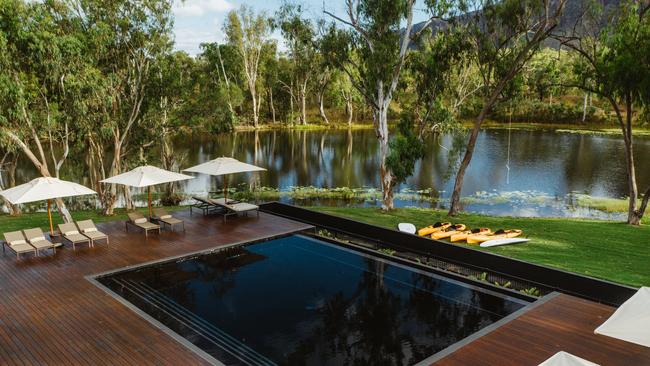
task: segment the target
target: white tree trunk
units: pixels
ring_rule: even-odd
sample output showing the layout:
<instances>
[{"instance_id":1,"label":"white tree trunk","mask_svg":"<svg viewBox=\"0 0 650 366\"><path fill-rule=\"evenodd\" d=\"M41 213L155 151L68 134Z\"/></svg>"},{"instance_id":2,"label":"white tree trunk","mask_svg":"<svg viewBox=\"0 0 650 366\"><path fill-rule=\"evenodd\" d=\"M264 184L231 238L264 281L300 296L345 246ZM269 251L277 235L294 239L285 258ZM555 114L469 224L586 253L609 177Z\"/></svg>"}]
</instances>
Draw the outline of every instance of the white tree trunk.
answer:
<instances>
[{"instance_id":1,"label":"white tree trunk","mask_svg":"<svg viewBox=\"0 0 650 366\"><path fill-rule=\"evenodd\" d=\"M378 93L378 98L377 102L378 107L375 113L375 118L377 137L379 141L380 153L380 176L382 191L382 210L390 210L394 208L393 199L394 177L386 164L386 160L390 152L389 145L388 116L388 107L391 101L383 97L383 85L380 81L377 93Z\"/></svg>"},{"instance_id":2,"label":"white tree trunk","mask_svg":"<svg viewBox=\"0 0 650 366\"><path fill-rule=\"evenodd\" d=\"M586 120L588 103L589 95L589 93L585 93L583 105L583 109L582 122L584 123Z\"/></svg>"},{"instance_id":3,"label":"white tree trunk","mask_svg":"<svg viewBox=\"0 0 650 366\"><path fill-rule=\"evenodd\" d=\"M326 115L324 107L324 92L322 91L318 94L319 104L319 112L321 117L325 123L325 124L329 125L329 121Z\"/></svg>"},{"instance_id":4,"label":"white tree trunk","mask_svg":"<svg viewBox=\"0 0 650 366\"><path fill-rule=\"evenodd\" d=\"M302 126L307 124L306 105L306 99L307 80L305 80L301 86L300 89L299 93L301 101L301 117L300 117Z\"/></svg>"}]
</instances>

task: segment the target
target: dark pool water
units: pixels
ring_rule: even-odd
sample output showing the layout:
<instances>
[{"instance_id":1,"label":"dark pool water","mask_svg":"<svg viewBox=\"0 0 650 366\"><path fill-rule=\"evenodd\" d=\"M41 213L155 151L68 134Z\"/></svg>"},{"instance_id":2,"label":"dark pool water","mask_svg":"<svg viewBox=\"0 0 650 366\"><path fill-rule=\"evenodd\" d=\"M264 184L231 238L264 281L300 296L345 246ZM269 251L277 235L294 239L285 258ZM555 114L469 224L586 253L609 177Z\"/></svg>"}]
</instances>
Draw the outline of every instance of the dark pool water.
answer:
<instances>
[{"instance_id":1,"label":"dark pool water","mask_svg":"<svg viewBox=\"0 0 650 366\"><path fill-rule=\"evenodd\" d=\"M231 248L207 255L142 268L98 279L104 284L202 349L226 364L241 365L406 365L417 363L461 339L525 306L525 302L464 284L447 278L414 270L307 237L296 235L256 244Z\"/></svg>"}]
</instances>

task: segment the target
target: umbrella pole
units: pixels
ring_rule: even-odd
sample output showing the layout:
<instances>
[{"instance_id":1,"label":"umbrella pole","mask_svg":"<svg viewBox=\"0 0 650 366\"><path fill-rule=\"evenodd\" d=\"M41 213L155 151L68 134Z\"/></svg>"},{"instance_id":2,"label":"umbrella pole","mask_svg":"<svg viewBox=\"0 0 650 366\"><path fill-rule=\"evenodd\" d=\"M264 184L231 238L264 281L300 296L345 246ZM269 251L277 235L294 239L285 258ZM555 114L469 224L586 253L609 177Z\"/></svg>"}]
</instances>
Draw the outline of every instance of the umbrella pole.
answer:
<instances>
[{"instance_id":1,"label":"umbrella pole","mask_svg":"<svg viewBox=\"0 0 650 366\"><path fill-rule=\"evenodd\" d=\"M147 187L148 195L148 201L149 215L150 220L152 216L152 204L151 191L150 186Z\"/></svg>"},{"instance_id":2,"label":"umbrella pole","mask_svg":"<svg viewBox=\"0 0 650 366\"><path fill-rule=\"evenodd\" d=\"M228 180L227 175L224 175L224 203L227 204L228 204Z\"/></svg>"},{"instance_id":3,"label":"umbrella pole","mask_svg":"<svg viewBox=\"0 0 650 366\"><path fill-rule=\"evenodd\" d=\"M52 218L51 211L51 201L49 198L47 201L47 208L49 221L50 227L50 234L52 235L54 234Z\"/></svg>"}]
</instances>

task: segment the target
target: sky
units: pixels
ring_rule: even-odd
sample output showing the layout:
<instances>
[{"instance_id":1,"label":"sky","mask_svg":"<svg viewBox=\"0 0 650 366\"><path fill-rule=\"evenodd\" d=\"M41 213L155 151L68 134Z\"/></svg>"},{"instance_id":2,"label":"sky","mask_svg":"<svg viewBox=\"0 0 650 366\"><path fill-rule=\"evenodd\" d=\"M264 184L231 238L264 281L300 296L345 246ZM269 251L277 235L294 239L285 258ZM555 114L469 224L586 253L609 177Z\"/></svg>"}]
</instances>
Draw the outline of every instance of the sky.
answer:
<instances>
[{"instance_id":1,"label":"sky","mask_svg":"<svg viewBox=\"0 0 650 366\"><path fill-rule=\"evenodd\" d=\"M226 14L231 10L239 8L243 4L251 6L257 11L265 11L272 15L281 5L283 0L250 0L246 1L230 0L186 0L182 2L178 1L174 3L173 13L175 18L174 29L176 49L185 51L191 55L197 55L200 51L199 45L205 42L224 41L225 39L222 28ZM308 16L315 18L322 17L323 0L303 0L299 3L304 5ZM343 13L344 0L328 0L326 3L328 10L339 14ZM279 34L274 34L274 38L280 38ZM328 3L338 3L338 5L327 4Z\"/></svg>"},{"instance_id":2,"label":"sky","mask_svg":"<svg viewBox=\"0 0 650 366\"><path fill-rule=\"evenodd\" d=\"M243 4L249 5L257 11L265 11L272 15L282 4L283 0L187 0L183 2L175 0L173 10L175 21L174 27L175 41L175 49L184 51L193 56L200 53L199 44L209 42L223 42L225 38L222 29L223 23L227 13L231 10L239 8ZM345 0L298 0L304 7L307 16L316 19L326 17L323 13L323 8L341 17L345 17ZM414 17L416 21L424 20L425 16L422 11L416 11ZM281 36L277 33L272 35L275 39L281 40ZM280 41L279 50L284 48Z\"/></svg>"}]
</instances>

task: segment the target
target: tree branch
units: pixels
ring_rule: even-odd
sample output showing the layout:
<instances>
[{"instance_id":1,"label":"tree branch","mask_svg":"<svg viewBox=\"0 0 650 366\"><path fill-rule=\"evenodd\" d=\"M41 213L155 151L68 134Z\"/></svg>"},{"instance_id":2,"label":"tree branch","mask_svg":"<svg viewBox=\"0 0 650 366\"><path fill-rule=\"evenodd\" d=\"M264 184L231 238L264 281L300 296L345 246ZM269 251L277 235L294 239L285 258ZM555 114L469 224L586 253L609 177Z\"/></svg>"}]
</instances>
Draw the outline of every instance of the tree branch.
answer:
<instances>
[{"instance_id":1,"label":"tree branch","mask_svg":"<svg viewBox=\"0 0 650 366\"><path fill-rule=\"evenodd\" d=\"M355 29L358 33L362 35L370 50L374 51L373 44L369 36L365 30L361 27L360 27L358 23L358 19L354 17L353 8L352 10L353 5L351 0L347 0L347 12L350 19L349 21L343 19L328 11L323 10L324 14L328 15L334 19Z\"/></svg>"},{"instance_id":2,"label":"tree branch","mask_svg":"<svg viewBox=\"0 0 650 366\"><path fill-rule=\"evenodd\" d=\"M43 176L48 176L45 174L43 174L43 167L44 167L42 163L36 156L26 143L12 131L3 128L3 132L22 149L25 154L28 158L36 167L41 172ZM47 172L47 167L45 167L45 172Z\"/></svg>"}]
</instances>

